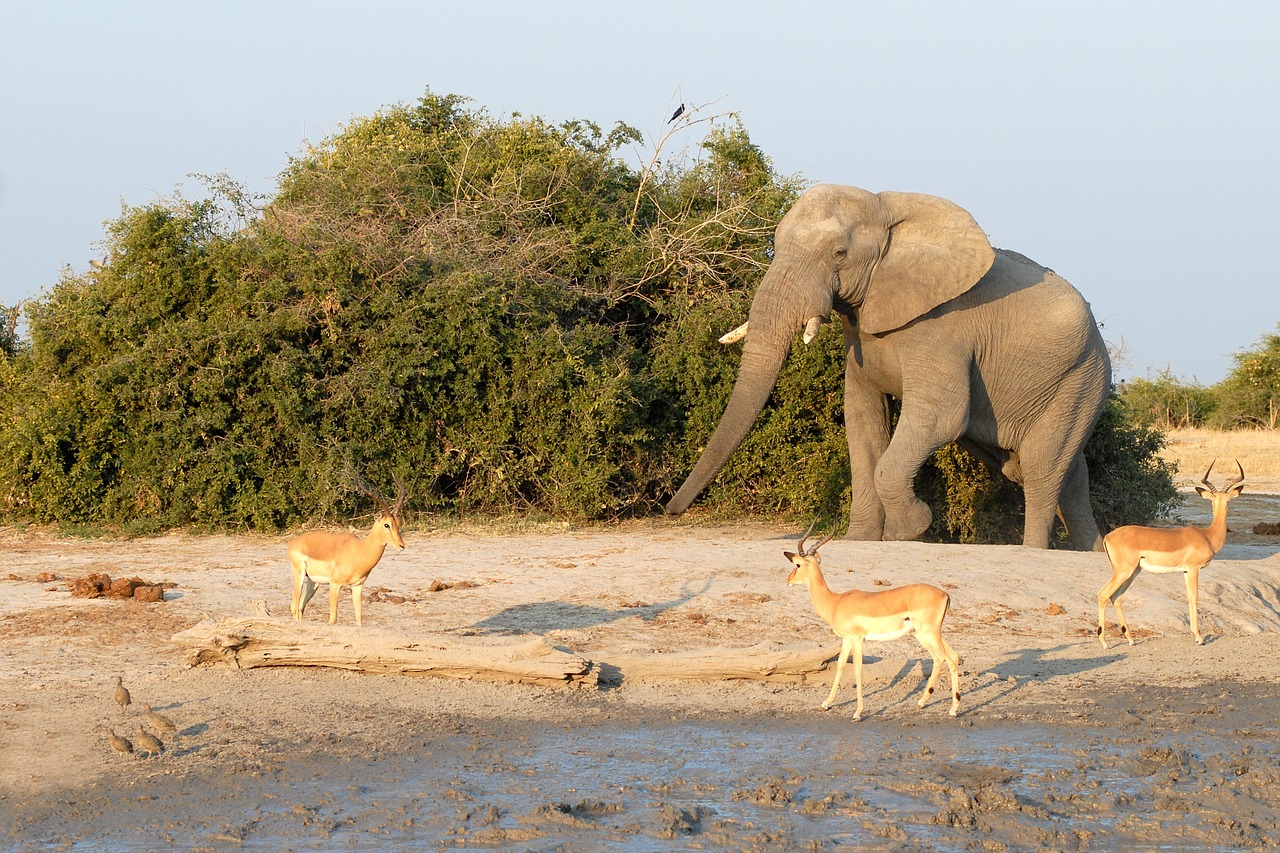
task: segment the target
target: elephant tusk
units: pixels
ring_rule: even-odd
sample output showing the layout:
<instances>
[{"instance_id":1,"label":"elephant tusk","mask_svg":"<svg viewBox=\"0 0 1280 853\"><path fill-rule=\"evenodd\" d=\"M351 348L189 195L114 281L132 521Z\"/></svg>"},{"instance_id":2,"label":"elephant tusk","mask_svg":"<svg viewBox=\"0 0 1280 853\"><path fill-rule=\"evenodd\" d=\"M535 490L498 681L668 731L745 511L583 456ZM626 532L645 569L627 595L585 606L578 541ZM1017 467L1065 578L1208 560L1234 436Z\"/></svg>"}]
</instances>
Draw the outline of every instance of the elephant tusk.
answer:
<instances>
[{"instance_id":1,"label":"elephant tusk","mask_svg":"<svg viewBox=\"0 0 1280 853\"><path fill-rule=\"evenodd\" d=\"M810 343L819 333L820 326L824 323L828 322L828 318L821 316L814 316L808 322L805 327L803 335L803 342L806 344Z\"/></svg>"},{"instance_id":2,"label":"elephant tusk","mask_svg":"<svg viewBox=\"0 0 1280 853\"><path fill-rule=\"evenodd\" d=\"M748 329L749 321L744 323L735 329L725 334L718 339L719 343L727 345L738 342L746 336Z\"/></svg>"}]
</instances>

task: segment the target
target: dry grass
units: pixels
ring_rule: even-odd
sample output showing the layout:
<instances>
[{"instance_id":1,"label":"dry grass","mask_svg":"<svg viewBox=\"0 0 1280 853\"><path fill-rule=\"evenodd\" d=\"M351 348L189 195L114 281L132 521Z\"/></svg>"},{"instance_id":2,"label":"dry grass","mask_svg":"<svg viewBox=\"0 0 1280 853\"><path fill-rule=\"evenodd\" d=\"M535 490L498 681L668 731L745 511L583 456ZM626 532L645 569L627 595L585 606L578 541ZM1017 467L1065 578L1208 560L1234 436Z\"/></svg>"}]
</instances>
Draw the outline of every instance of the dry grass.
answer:
<instances>
[{"instance_id":1,"label":"dry grass","mask_svg":"<svg viewBox=\"0 0 1280 853\"><path fill-rule=\"evenodd\" d=\"M1217 460L1213 481L1220 484L1217 474L1226 474L1231 471L1233 461L1238 459L1246 472L1248 482L1256 491L1280 491L1280 431L1236 431L1224 432L1201 429L1184 429L1167 432L1167 446L1159 455L1178 464L1177 486L1186 487L1198 482L1212 461Z\"/></svg>"}]
</instances>

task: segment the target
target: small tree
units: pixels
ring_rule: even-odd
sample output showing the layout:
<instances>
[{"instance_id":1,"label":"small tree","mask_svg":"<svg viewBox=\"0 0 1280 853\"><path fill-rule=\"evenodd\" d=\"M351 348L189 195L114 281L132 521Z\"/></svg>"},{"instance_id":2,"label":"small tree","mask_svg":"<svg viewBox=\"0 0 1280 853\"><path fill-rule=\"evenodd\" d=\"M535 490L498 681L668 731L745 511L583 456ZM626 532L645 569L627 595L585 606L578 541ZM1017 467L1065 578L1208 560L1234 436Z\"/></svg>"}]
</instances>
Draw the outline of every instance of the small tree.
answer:
<instances>
[{"instance_id":1,"label":"small tree","mask_svg":"<svg viewBox=\"0 0 1280 853\"><path fill-rule=\"evenodd\" d=\"M1214 408L1214 393L1197 384L1184 382L1176 377L1166 368L1157 373L1156 378L1137 378L1127 382L1119 399L1129 418L1137 424L1166 431L1203 426Z\"/></svg>"},{"instance_id":2,"label":"small tree","mask_svg":"<svg viewBox=\"0 0 1280 853\"><path fill-rule=\"evenodd\" d=\"M1218 399L1211 425L1221 429L1236 429L1245 428L1274 430L1280 427L1280 334L1266 335L1253 349L1235 355L1235 370L1213 389Z\"/></svg>"}]
</instances>

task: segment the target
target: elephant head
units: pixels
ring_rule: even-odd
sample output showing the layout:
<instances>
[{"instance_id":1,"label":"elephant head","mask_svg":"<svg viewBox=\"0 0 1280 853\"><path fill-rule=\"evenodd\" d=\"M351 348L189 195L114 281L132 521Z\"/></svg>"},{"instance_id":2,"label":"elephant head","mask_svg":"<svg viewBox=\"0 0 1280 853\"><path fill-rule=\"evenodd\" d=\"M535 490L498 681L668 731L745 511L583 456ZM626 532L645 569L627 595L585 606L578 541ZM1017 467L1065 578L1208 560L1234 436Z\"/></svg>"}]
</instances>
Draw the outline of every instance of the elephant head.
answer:
<instances>
[{"instance_id":1,"label":"elephant head","mask_svg":"<svg viewBox=\"0 0 1280 853\"><path fill-rule=\"evenodd\" d=\"M739 373L727 409L690 475L666 507L669 514L679 515L721 470L765 406L795 335L804 330L806 343L834 309L855 319L860 333L881 335L899 329L971 288L992 267L994 252L981 228L965 210L943 199L922 194L893 192L873 193L853 187L818 185L801 195L776 228L773 262L764 276L751 305Z\"/></svg>"}]
</instances>

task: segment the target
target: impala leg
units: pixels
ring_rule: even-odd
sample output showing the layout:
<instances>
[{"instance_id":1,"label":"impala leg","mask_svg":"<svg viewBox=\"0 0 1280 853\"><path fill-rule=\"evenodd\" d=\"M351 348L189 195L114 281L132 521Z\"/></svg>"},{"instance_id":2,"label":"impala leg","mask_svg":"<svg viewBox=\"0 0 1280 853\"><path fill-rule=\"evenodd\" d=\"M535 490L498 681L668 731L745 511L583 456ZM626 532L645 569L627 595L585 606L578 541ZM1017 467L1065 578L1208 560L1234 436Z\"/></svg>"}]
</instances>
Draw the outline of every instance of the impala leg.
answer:
<instances>
[{"instance_id":1,"label":"impala leg","mask_svg":"<svg viewBox=\"0 0 1280 853\"><path fill-rule=\"evenodd\" d=\"M331 581L329 587L330 614L329 623L335 625L337 616L339 594L341 588L341 584Z\"/></svg>"},{"instance_id":2,"label":"impala leg","mask_svg":"<svg viewBox=\"0 0 1280 853\"><path fill-rule=\"evenodd\" d=\"M353 584L351 587L355 617L356 623L359 627L362 623L361 609L362 591L363 583L359 584Z\"/></svg>"},{"instance_id":3,"label":"impala leg","mask_svg":"<svg viewBox=\"0 0 1280 853\"><path fill-rule=\"evenodd\" d=\"M1098 633L1099 640L1104 649L1108 647L1105 637L1105 611L1108 601L1114 606L1123 633L1132 646L1133 642L1119 602L1120 598L1131 584L1139 569L1135 566L1131 571L1126 571L1119 569L1113 569L1112 577L1100 590L1097 597L1099 606Z\"/></svg>"},{"instance_id":4,"label":"impala leg","mask_svg":"<svg viewBox=\"0 0 1280 853\"><path fill-rule=\"evenodd\" d=\"M302 580L303 574L295 564L292 568L293 583L292 584L291 615L292 619L296 621L300 619L301 613Z\"/></svg>"},{"instance_id":5,"label":"impala leg","mask_svg":"<svg viewBox=\"0 0 1280 853\"><path fill-rule=\"evenodd\" d=\"M1197 644L1203 644L1203 638L1199 630L1198 621L1198 577L1199 567L1191 567L1185 574L1185 580L1188 600L1190 627Z\"/></svg>"},{"instance_id":6,"label":"impala leg","mask_svg":"<svg viewBox=\"0 0 1280 853\"><path fill-rule=\"evenodd\" d=\"M1130 631L1120 603L1120 594L1117 594L1113 602L1122 634L1126 637L1129 645L1134 645L1134 641Z\"/></svg>"},{"instance_id":7,"label":"impala leg","mask_svg":"<svg viewBox=\"0 0 1280 853\"><path fill-rule=\"evenodd\" d=\"M922 632L917 628L916 637L932 659L932 668L924 689L924 693L918 703L918 708L924 708L929 698L933 694L936 682L942 669L944 658L950 665L950 661L943 649L943 642L940 633L926 630ZM953 695L955 684L953 669Z\"/></svg>"},{"instance_id":8,"label":"impala leg","mask_svg":"<svg viewBox=\"0 0 1280 853\"><path fill-rule=\"evenodd\" d=\"M850 655L853 643L851 639L842 639L842 644L837 663L837 668L831 689L827 698L821 706L823 710L828 710L834 701L844 670L847 661Z\"/></svg>"},{"instance_id":9,"label":"impala leg","mask_svg":"<svg viewBox=\"0 0 1280 853\"><path fill-rule=\"evenodd\" d=\"M958 680L958 673L959 657L952 647L943 638L939 637L945 655L945 659L951 674L952 696L952 702L949 716L953 717L957 715L960 702L960 696Z\"/></svg>"},{"instance_id":10,"label":"impala leg","mask_svg":"<svg viewBox=\"0 0 1280 853\"><path fill-rule=\"evenodd\" d=\"M301 577L301 581L295 594L295 601L297 601L297 596L300 595L301 599L297 606L297 612L295 618L300 620L303 616L307 605L315 593L317 586L309 576L304 571Z\"/></svg>"},{"instance_id":11,"label":"impala leg","mask_svg":"<svg viewBox=\"0 0 1280 853\"><path fill-rule=\"evenodd\" d=\"M862 677L863 661L863 645L861 637L855 637L853 642L854 646L854 669L856 692L856 705L853 720L857 721L861 719L863 707L863 681Z\"/></svg>"}]
</instances>

